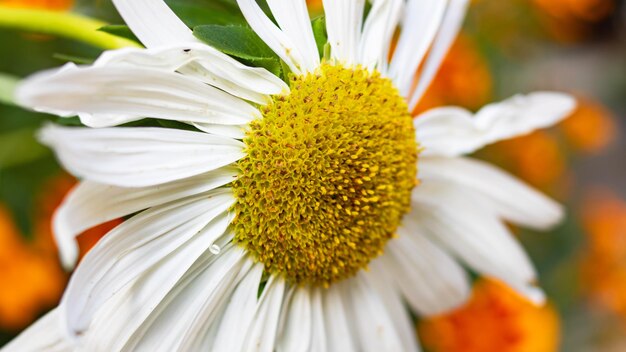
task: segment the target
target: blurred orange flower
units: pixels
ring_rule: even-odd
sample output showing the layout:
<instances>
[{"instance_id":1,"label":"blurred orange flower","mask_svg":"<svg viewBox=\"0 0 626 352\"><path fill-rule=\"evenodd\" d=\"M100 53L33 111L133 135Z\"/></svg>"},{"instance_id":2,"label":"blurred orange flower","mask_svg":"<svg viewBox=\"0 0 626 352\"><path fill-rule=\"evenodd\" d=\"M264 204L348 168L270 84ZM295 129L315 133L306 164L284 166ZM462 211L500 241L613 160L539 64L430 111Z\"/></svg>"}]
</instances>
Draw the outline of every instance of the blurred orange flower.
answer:
<instances>
[{"instance_id":1,"label":"blurred orange flower","mask_svg":"<svg viewBox=\"0 0 626 352\"><path fill-rule=\"evenodd\" d=\"M454 44L443 62L437 75L420 103L413 112L418 113L436 107L444 105L457 105L472 109L476 109L484 105L491 99L493 86L492 79L487 63L472 40L468 37L461 35Z\"/></svg>"},{"instance_id":2,"label":"blurred orange flower","mask_svg":"<svg viewBox=\"0 0 626 352\"><path fill-rule=\"evenodd\" d=\"M18 331L34 320L44 310L56 304L65 285L66 276L61 269L54 255L48 252L42 251L24 241L15 226L6 208L0 206L0 288L0 328L11 331ZM37 241L41 240L41 236L36 236Z\"/></svg>"},{"instance_id":3,"label":"blurred orange flower","mask_svg":"<svg viewBox=\"0 0 626 352\"><path fill-rule=\"evenodd\" d=\"M0 4L9 6L14 7L29 8L33 8L55 10L63 11L72 8L74 4L74 0L0 0Z\"/></svg>"},{"instance_id":4,"label":"blurred orange flower","mask_svg":"<svg viewBox=\"0 0 626 352\"><path fill-rule=\"evenodd\" d=\"M594 22L602 20L612 13L616 4L614 0L532 0L535 5L553 17L564 20L575 21L581 21Z\"/></svg>"},{"instance_id":5,"label":"blurred orange flower","mask_svg":"<svg viewBox=\"0 0 626 352\"><path fill-rule=\"evenodd\" d=\"M583 203L584 205L582 217L587 240L587 246L581 264L582 278L586 292L591 298L595 302L603 308L616 313L626 319L626 202L607 190L594 191Z\"/></svg>"},{"instance_id":6,"label":"blurred orange flower","mask_svg":"<svg viewBox=\"0 0 626 352\"><path fill-rule=\"evenodd\" d=\"M532 4L544 15L540 18L547 29L556 39L565 42L575 42L584 39L589 35L594 24L602 21L609 17L614 11L617 5L615 0L532 0Z\"/></svg>"},{"instance_id":7,"label":"blurred orange flower","mask_svg":"<svg viewBox=\"0 0 626 352\"><path fill-rule=\"evenodd\" d=\"M51 220L54 211L61 202L63 198L76 182L68 176L63 176L54 179L45 186L44 191L38 201L38 209L35 210L34 235L31 241L26 241L16 227L7 209L0 205L0 288L0 330L18 331L31 323L43 312L58 303L67 280L67 275L60 266L57 254L57 250L52 237ZM82 254L86 253L96 241L121 221L113 221L88 231L78 238Z\"/></svg>"},{"instance_id":8,"label":"blurred orange flower","mask_svg":"<svg viewBox=\"0 0 626 352\"><path fill-rule=\"evenodd\" d=\"M578 97L578 109L560 125L563 132L567 140L575 150L589 153L593 153L601 151L607 147L616 137L616 127L614 119L611 113L602 105L589 99Z\"/></svg>"},{"instance_id":9,"label":"blurred orange flower","mask_svg":"<svg viewBox=\"0 0 626 352\"><path fill-rule=\"evenodd\" d=\"M425 349L435 352L551 352L557 350L559 342L559 321L556 311L549 305L539 307L529 302L505 285L496 281L487 279L482 279L475 284L472 297L468 304L451 313L419 322L418 328L419 335Z\"/></svg>"}]
</instances>

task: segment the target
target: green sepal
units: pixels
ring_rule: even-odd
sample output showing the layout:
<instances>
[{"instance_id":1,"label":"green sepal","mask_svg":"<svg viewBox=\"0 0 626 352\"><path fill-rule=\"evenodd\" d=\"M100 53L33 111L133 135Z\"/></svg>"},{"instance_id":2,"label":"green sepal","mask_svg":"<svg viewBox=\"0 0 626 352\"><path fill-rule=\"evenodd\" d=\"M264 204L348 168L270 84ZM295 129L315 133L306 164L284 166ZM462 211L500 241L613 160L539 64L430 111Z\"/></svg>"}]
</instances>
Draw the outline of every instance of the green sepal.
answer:
<instances>
[{"instance_id":1,"label":"green sepal","mask_svg":"<svg viewBox=\"0 0 626 352\"><path fill-rule=\"evenodd\" d=\"M311 23L315 40L320 58L323 58L325 53L325 47L328 42L328 38L327 34L325 16L321 16L314 19Z\"/></svg>"}]
</instances>

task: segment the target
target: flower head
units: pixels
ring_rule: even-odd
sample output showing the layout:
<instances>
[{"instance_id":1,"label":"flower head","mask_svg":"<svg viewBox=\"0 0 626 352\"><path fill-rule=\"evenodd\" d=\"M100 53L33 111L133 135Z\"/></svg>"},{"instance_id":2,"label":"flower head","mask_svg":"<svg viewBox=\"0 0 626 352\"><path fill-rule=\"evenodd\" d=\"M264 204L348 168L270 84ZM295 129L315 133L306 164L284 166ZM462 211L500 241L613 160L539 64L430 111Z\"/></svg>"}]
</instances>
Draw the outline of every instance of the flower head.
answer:
<instances>
[{"instance_id":1,"label":"flower head","mask_svg":"<svg viewBox=\"0 0 626 352\"><path fill-rule=\"evenodd\" d=\"M497 277L537 302L543 300L531 263L502 221L538 228L554 226L563 214L559 205L494 167L463 156L494 142L559 122L575 106L570 96L546 92L534 93L487 106L475 114L460 108L435 108L415 118L411 116L458 31L467 1L377 0L365 16L365 0L324 1L325 30L313 29L305 1L268 0L275 23L254 0L236 1L252 30L250 46L276 59L276 66L229 48L230 56L200 41L161 0L115 0L119 12L147 49L128 49L105 52L92 66L70 66L32 76L16 93L22 105L63 116L78 115L85 127L46 126L40 139L54 149L64 166L83 180L57 212L55 228L64 263L71 267L76 257L75 234L108 219L135 214L103 238L78 266L59 308L13 343L104 350L344 350L418 350L404 301L418 314L436 314L460 305L469 295L469 280L460 260L478 272ZM29 340L27 336L53 327L58 333L45 340ZM400 23L404 23L392 58L388 60L390 45ZM243 36L244 28L221 28ZM197 29L194 33L202 39L207 33Z\"/></svg>"}]
</instances>

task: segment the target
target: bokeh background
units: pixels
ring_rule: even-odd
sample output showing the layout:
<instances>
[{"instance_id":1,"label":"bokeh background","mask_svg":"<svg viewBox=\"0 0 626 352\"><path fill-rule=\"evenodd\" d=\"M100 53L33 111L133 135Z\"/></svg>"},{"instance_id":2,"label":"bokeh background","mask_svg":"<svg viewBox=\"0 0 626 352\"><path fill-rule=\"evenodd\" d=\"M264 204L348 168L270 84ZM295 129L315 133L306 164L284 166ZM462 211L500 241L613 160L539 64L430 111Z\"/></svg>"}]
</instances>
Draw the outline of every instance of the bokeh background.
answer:
<instances>
[{"instance_id":1,"label":"bokeh background","mask_svg":"<svg viewBox=\"0 0 626 352\"><path fill-rule=\"evenodd\" d=\"M476 155L506 169L565 204L569 214L565 223L548 234L515 229L535 263L551 303L544 307L536 307L490 278L476 278L472 299L467 305L450 314L416 322L416 329L427 351L479 352L606 351L626 351L626 135L626 6L621 0L474 0L462 33L451 50L426 97L417 110L451 104L476 109L487 103L532 90L557 90L569 92L579 98L579 107L567 120L552 128L490 146ZM50 227L51 215L75 181L61 170L51 153L36 142L36 131L50 116L25 111L10 104L10 81L43 69L58 66L68 61L90 61L99 55L101 49L68 39L17 30L1 20L3 10L18 7L84 14L115 25L122 23L108 0L0 0L0 190L0 346L58 303L69 276L59 265ZM226 19L209 13L216 0L169 0L170 4L191 23L209 23ZM119 220L81 234L80 241L83 254ZM321 1L311 0L311 14L320 11Z\"/></svg>"}]
</instances>

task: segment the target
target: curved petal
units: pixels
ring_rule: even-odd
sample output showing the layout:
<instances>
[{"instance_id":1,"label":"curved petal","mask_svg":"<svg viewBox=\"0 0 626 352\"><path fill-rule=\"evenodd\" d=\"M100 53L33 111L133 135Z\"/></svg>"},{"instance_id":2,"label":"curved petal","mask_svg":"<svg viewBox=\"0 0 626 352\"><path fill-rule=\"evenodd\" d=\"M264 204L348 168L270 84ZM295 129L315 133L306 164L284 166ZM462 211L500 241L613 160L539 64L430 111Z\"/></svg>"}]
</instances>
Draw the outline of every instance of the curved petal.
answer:
<instances>
[{"instance_id":1,"label":"curved petal","mask_svg":"<svg viewBox=\"0 0 626 352\"><path fill-rule=\"evenodd\" d=\"M370 283L384 303L389 313L393 318L394 326L400 337L403 345L402 351L420 351L419 343L416 338L414 323L411 318L402 295L400 291L395 288L394 277L397 273L390 271L388 266L385 266L383 262L379 260L374 260L370 267L371 271L364 276Z\"/></svg>"},{"instance_id":2,"label":"curved petal","mask_svg":"<svg viewBox=\"0 0 626 352\"><path fill-rule=\"evenodd\" d=\"M394 327L393 320L382 299L377 294L370 282L367 281L363 272L359 272L356 277L340 283L342 290L341 297L347 310L348 324L352 325L352 331L355 335L358 346L356 350L365 352L394 351L404 351L401 337Z\"/></svg>"},{"instance_id":3,"label":"curved petal","mask_svg":"<svg viewBox=\"0 0 626 352\"><path fill-rule=\"evenodd\" d=\"M273 352L275 348L278 331L279 318L281 314L282 303L285 295L286 287L286 283L283 279L272 275L266 285L257 306L255 315L246 335L242 335L244 342L244 346L243 351Z\"/></svg>"},{"instance_id":4,"label":"curved petal","mask_svg":"<svg viewBox=\"0 0 626 352\"><path fill-rule=\"evenodd\" d=\"M41 131L40 140L45 144L53 148L65 168L76 175L91 181L124 187L143 187L157 185L198 175L231 164L244 156L242 142L231 139L198 132L161 128L105 128L101 129L60 127L55 125L48 125Z\"/></svg>"},{"instance_id":5,"label":"curved petal","mask_svg":"<svg viewBox=\"0 0 626 352\"><path fill-rule=\"evenodd\" d=\"M323 304L323 288L318 287L311 289L311 305L312 315L311 340L310 351L325 352L330 350L328 346L327 338L325 330L325 325L328 318L325 318Z\"/></svg>"},{"instance_id":6,"label":"curved petal","mask_svg":"<svg viewBox=\"0 0 626 352\"><path fill-rule=\"evenodd\" d=\"M260 114L258 110L248 103L219 89L210 86L195 78L189 77L173 72L167 72L159 69L122 66L117 65L82 67L67 65L59 70L51 70L38 73L26 79L16 90L16 99L22 105L39 111L65 116L79 115L84 124L91 127L109 127L149 117L186 122L213 123L232 125L247 123Z\"/></svg>"},{"instance_id":7,"label":"curved petal","mask_svg":"<svg viewBox=\"0 0 626 352\"><path fill-rule=\"evenodd\" d=\"M382 72L386 72L390 48L393 37L400 18L401 12L404 6L404 0L375 0L365 22L359 46L359 57L358 62L366 68L371 69L375 68Z\"/></svg>"},{"instance_id":8,"label":"curved petal","mask_svg":"<svg viewBox=\"0 0 626 352\"><path fill-rule=\"evenodd\" d=\"M295 287L294 292L289 301L285 301L285 307L283 311L284 317L282 320L282 328L277 340L276 351L283 351L287 352L292 351L308 351L311 343L312 316L311 295L308 287Z\"/></svg>"},{"instance_id":9,"label":"curved petal","mask_svg":"<svg viewBox=\"0 0 626 352\"><path fill-rule=\"evenodd\" d=\"M241 248L232 246L225 249L212 261L196 264L163 300L124 347L125 351L199 351L208 350L196 345L202 344L207 336L205 328L221 319L224 305L234 291L236 286L249 270L253 263L245 257L245 253Z\"/></svg>"},{"instance_id":10,"label":"curved petal","mask_svg":"<svg viewBox=\"0 0 626 352\"><path fill-rule=\"evenodd\" d=\"M442 181L450 182L460 186L459 191L466 189L472 192L477 192L486 197L492 205L493 210L503 218L517 224L537 229L547 229L556 225L562 220L565 211L559 204L503 171L485 162L468 158L456 158L426 157L420 159L420 178L427 182L432 179Z\"/></svg>"},{"instance_id":11,"label":"curved petal","mask_svg":"<svg viewBox=\"0 0 626 352\"><path fill-rule=\"evenodd\" d=\"M185 43L199 43L200 41L195 38L190 30L174 13L163 0L112 0L115 6L125 22L146 47L152 47L166 45L175 45Z\"/></svg>"},{"instance_id":12,"label":"curved petal","mask_svg":"<svg viewBox=\"0 0 626 352\"><path fill-rule=\"evenodd\" d=\"M245 278L247 274L254 265L254 261L247 256L245 250L241 248L235 248L244 255L240 261L238 271L231 271L226 277L216 280L220 285L205 298L200 297L195 299L201 304L198 308L198 312L192 320L192 325L185 330L179 349L183 351L208 351L216 338L225 310L225 306L227 302L232 296L237 286ZM204 273L205 277L215 280L214 276L209 273ZM179 310L174 308L172 317L178 316ZM193 294L193 298L199 295ZM194 284L198 281L194 279ZM183 302L188 300L183 298Z\"/></svg>"},{"instance_id":13,"label":"curved petal","mask_svg":"<svg viewBox=\"0 0 626 352\"><path fill-rule=\"evenodd\" d=\"M156 315L166 307L162 302L179 284L191 275L195 275L200 268L204 268L220 260L220 256L216 255L215 250L207 249L218 243L222 246L220 253L225 253L229 247L223 244L232 241L232 234L225 231L230 221L227 217L222 216L187 242L161 260L148 270L142 273L117 292L99 308L88 330L80 338L80 343L89 351L125 351L124 346L133 343L134 339L146 324L150 324L150 317Z\"/></svg>"},{"instance_id":14,"label":"curved petal","mask_svg":"<svg viewBox=\"0 0 626 352\"><path fill-rule=\"evenodd\" d=\"M322 300L324 315L326 319L325 333L327 341L327 348L331 351L357 351L356 339L351 330L350 325L351 321L348 315L348 308L342 299L342 291L340 286L341 284L332 286L324 290Z\"/></svg>"},{"instance_id":15,"label":"curved petal","mask_svg":"<svg viewBox=\"0 0 626 352\"><path fill-rule=\"evenodd\" d=\"M242 351L244 341L241 337L249 328L253 320L255 313L255 308L258 302L257 294L263 271L263 264L257 263L239 284L232 296L227 306L213 345L212 350L217 351L228 351L237 352Z\"/></svg>"},{"instance_id":16,"label":"curved petal","mask_svg":"<svg viewBox=\"0 0 626 352\"><path fill-rule=\"evenodd\" d=\"M240 98L262 104L266 103L269 95L278 94L290 90L285 82L265 69L257 67L248 67L227 55L207 45L190 43L171 46L146 49L126 48L118 50L104 52L93 65L101 67L114 66L123 66L149 68L172 72L177 71L187 76L191 76Z\"/></svg>"},{"instance_id":17,"label":"curved petal","mask_svg":"<svg viewBox=\"0 0 626 352\"><path fill-rule=\"evenodd\" d=\"M78 335L86 330L95 312L108 299L142 273L148 270L161 260L200 233L213 220L226 213L234 201L230 190L218 190L206 195L150 209L126 221L107 234L85 257L71 279L61 304L64 308L64 318L71 335ZM217 221L219 225L216 237L222 234L230 222L229 216L223 216ZM206 231L212 233L216 226L209 226ZM212 241L205 245L210 246Z\"/></svg>"},{"instance_id":18,"label":"curved petal","mask_svg":"<svg viewBox=\"0 0 626 352\"><path fill-rule=\"evenodd\" d=\"M328 42L331 47L331 56L335 61L348 66L358 64L357 59L358 51L360 42L365 0L340 1L332 0L323 0L323 5L326 18L326 25L328 37Z\"/></svg>"},{"instance_id":19,"label":"curved petal","mask_svg":"<svg viewBox=\"0 0 626 352\"><path fill-rule=\"evenodd\" d=\"M417 117L414 123L416 130L416 137L421 146L424 147L423 155L457 156L471 153L491 143L529 133L536 129L548 127L564 119L574 108L576 104L574 99L566 94L550 92L537 92L526 95L518 95L499 103L488 105L473 116L470 112L461 108L447 107L430 110Z\"/></svg>"},{"instance_id":20,"label":"curved petal","mask_svg":"<svg viewBox=\"0 0 626 352\"><path fill-rule=\"evenodd\" d=\"M435 38L426 60L420 72L416 87L409 100L409 110L413 111L432 81L439 68L460 30L469 4L469 0L448 0L449 4L443 18L440 29Z\"/></svg>"},{"instance_id":21,"label":"curved petal","mask_svg":"<svg viewBox=\"0 0 626 352\"><path fill-rule=\"evenodd\" d=\"M2 348L2 352L39 352L43 351L50 352L70 352L76 350L65 337L61 329L62 324L57 307L44 316Z\"/></svg>"},{"instance_id":22,"label":"curved petal","mask_svg":"<svg viewBox=\"0 0 626 352\"><path fill-rule=\"evenodd\" d=\"M267 16L256 2L256 0L236 0L247 22L261 39L287 64L293 73L297 74L301 74L307 71L306 61L294 42L278 27L273 23L271 19ZM301 0L291 0L294 1L303 1Z\"/></svg>"},{"instance_id":23,"label":"curved petal","mask_svg":"<svg viewBox=\"0 0 626 352\"><path fill-rule=\"evenodd\" d=\"M437 315L457 307L466 301L470 293L470 287L469 280L465 271L454 259L425 237L421 236L411 236L411 222L405 222L405 226L398 229L399 238L390 241L387 247L389 252L382 260L389 267L391 272L395 273L396 283L413 309L424 315Z\"/></svg>"},{"instance_id":24,"label":"curved petal","mask_svg":"<svg viewBox=\"0 0 626 352\"><path fill-rule=\"evenodd\" d=\"M243 140L246 135L247 125L230 125L210 124L206 124L194 123L193 126L204 132L216 135L230 138L234 139Z\"/></svg>"},{"instance_id":25,"label":"curved petal","mask_svg":"<svg viewBox=\"0 0 626 352\"><path fill-rule=\"evenodd\" d=\"M497 278L524 294L532 293L529 298L540 301L543 296L536 294L541 291L535 288L536 273L527 255L519 243L499 220L496 213L480 198L470 198L457 186L446 183L431 181L422 184L413 191L413 210L403 220L412 229L411 236L416 237L425 235L442 245L477 272Z\"/></svg>"},{"instance_id":26,"label":"curved petal","mask_svg":"<svg viewBox=\"0 0 626 352\"><path fill-rule=\"evenodd\" d=\"M422 61L434 38L440 26L448 0L408 0L403 20L403 26L396 49L392 58L389 69L389 74L392 79L403 96L408 96L418 67Z\"/></svg>"},{"instance_id":27,"label":"curved petal","mask_svg":"<svg viewBox=\"0 0 626 352\"><path fill-rule=\"evenodd\" d=\"M273 15L282 31L291 41L300 53L303 60L302 67L305 72L313 72L320 64L320 59L309 16L306 0L292 0L288 1L280 0L266 0Z\"/></svg>"},{"instance_id":28,"label":"curved petal","mask_svg":"<svg viewBox=\"0 0 626 352\"><path fill-rule=\"evenodd\" d=\"M129 188L113 186L90 181L83 181L69 193L55 213L53 220L54 236L59 249L61 260L65 268L69 269L73 267L77 259L78 253L78 247L75 237L91 227L131 214L172 201L203 193L227 184L236 178L238 171L234 168L225 167L197 176L160 185L136 188Z\"/></svg>"}]
</instances>

